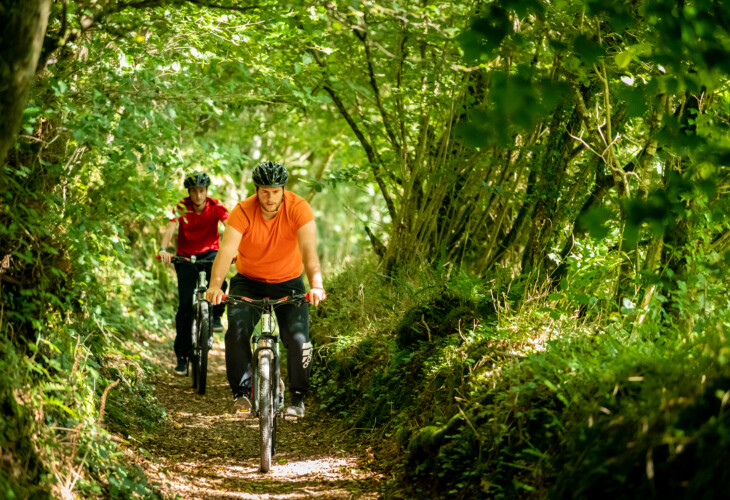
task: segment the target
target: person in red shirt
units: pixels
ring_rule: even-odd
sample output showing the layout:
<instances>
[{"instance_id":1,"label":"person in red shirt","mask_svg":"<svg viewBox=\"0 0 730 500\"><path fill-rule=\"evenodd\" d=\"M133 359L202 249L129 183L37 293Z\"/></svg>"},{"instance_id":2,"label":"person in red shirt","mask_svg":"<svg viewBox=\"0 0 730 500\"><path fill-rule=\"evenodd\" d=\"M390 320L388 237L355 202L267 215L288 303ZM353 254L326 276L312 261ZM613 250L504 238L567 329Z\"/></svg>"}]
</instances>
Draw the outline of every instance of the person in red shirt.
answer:
<instances>
[{"instance_id":1,"label":"person in red shirt","mask_svg":"<svg viewBox=\"0 0 730 500\"><path fill-rule=\"evenodd\" d=\"M326 297L323 285L319 259L316 250L316 229L313 212L307 201L293 193L285 190L288 174L284 165L272 162L264 162L254 167L253 174L256 194L238 203L231 213L225 229L220 251L213 264L212 275L206 297L212 304L220 304L223 293L222 283L231 261L237 253L237 274L231 279L230 294L257 299L266 297L278 298L305 291L302 268L306 273L310 287L309 293L310 301L315 306ZM304 399L308 392L313 350L309 335L309 310L306 303L300 306L288 305L277 308L275 312L283 344L287 349L287 363L291 404L286 410L286 417L304 417ZM251 393L251 356L250 339L261 312L242 303L228 309L228 329L225 339L225 353L227 377L234 396L234 412L251 412L251 403L248 397Z\"/></svg>"},{"instance_id":2,"label":"person in red shirt","mask_svg":"<svg viewBox=\"0 0 730 500\"><path fill-rule=\"evenodd\" d=\"M176 208L177 216L171 219L162 238L162 247L159 252L160 258L164 263L169 263L172 257L168 247L177 228L177 240L176 255L184 257L196 256L196 260L213 260L218 252L220 240L218 222L225 222L228 218L229 212L220 202L207 196L210 179L206 173L194 172L185 178L184 187L188 190L189 196L183 199ZM192 299L199 272L197 266L189 262L175 263L178 284L179 302L176 317L176 334L174 349L177 359L176 374L186 375L191 346L191 328L193 316ZM213 308L213 331L223 331L221 319L225 306L221 304ZM211 263L206 268L207 278L210 278Z\"/></svg>"}]
</instances>

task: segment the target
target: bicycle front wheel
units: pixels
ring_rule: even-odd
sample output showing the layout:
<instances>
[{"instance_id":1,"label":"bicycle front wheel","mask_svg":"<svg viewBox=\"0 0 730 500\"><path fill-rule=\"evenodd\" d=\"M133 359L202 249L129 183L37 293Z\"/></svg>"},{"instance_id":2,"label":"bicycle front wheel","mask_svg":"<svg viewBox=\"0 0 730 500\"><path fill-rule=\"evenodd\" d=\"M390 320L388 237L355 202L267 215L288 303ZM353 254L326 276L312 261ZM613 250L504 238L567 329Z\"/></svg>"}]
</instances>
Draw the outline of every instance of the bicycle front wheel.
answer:
<instances>
[{"instance_id":1,"label":"bicycle front wheel","mask_svg":"<svg viewBox=\"0 0 730 500\"><path fill-rule=\"evenodd\" d=\"M191 329L190 366L192 374L192 387L197 388L198 384L199 362L199 354L198 339L200 327L199 314L197 310L192 322Z\"/></svg>"},{"instance_id":2,"label":"bicycle front wheel","mask_svg":"<svg viewBox=\"0 0 730 500\"><path fill-rule=\"evenodd\" d=\"M209 340L212 333L212 318L210 312L210 303L202 300L199 304L199 316L200 326L198 338L198 352L197 363L198 373L197 377L198 387L198 393L203 396L206 392L207 376L207 370L209 346Z\"/></svg>"},{"instance_id":3,"label":"bicycle front wheel","mask_svg":"<svg viewBox=\"0 0 730 500\"><path fill-rule=\"evenodd\" d=\"M273 440L274 412L273 397L271 385L271 379L272 352L265 350L259 351L258 368L258 402L260 434L260 469L263 473L270 471L273 448Z\"/></svg>"}]
</instances>

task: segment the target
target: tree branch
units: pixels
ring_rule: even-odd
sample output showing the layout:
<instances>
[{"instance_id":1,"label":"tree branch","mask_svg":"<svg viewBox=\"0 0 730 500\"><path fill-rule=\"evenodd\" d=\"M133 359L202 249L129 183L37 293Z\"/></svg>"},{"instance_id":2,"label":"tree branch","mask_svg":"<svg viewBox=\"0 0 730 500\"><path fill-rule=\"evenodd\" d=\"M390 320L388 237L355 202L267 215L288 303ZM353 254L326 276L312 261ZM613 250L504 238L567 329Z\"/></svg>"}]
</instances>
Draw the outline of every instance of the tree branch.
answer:
<instances>
[{"instance_id":1,"label":"tree branch","mask_svg":"<svg viewBox=\"0 0 730 500\"><path fill-rule=\"evenodd\" d=\"M377 107L383 120L383 124L387 134L398 155L402 157L401 146L396 137L390 125L390 118L384 108L382 102L378 85L375 77L370 48L367 38L367 31L363 32L353 29L353 32L358 39L362 42L365 50L370 86L372 87Z\"/></svg>"},{"instance_id":2,"label":"tree branch","mask_svg":"<svg viewBox=\"0 0 730 500\"><path fill-rule=\"evenodd\" d=\"M396 88L400 90L402 86L402 82L404 65L408 53L407 48L407 36L404 32L399 49L399 62L396 80ZM402 116L404 116L404 107L400 92L397 92L395 96L395 100L397 111ZM400 120L400 129L401 143L406 145L407 135L405 124L405 120ZM403 177L405 177L405 170L403 173Z\"/></svg>"},{"instance_id":3,"label":"tree branch","mask_svg":"<svg viewBox=\"0 0 730 500\"><path fill-rule=\"evenodd\" d=\"M126 2L115 2L111 0L106 0L103 4L97 7L96 11L79 19L79 27L69 30L67 25L66 12L66 3L64 2L62 25L61 31L55 36L46 36L43 46L43 50L36 68L36 73L44 68L47 62L56 51L67 44L78 39L91 28L102 23L107 16L121 12L128 8L137 9L143 9L187 3L200 7L242 12L263 8L259 5L242 5L242 2L231 4L222 4L209 0L141 0Z\"/></svg>"},{"instance_id":4,"label":"tree branch","mask_svg":"<svg viewBox=\"0 0 730 500\"><path fill-rule=\"evenodd\" d=\"M122 11L129 7L136 8L143 8L154 7L162 5L163 0L146 0L130 3L114 3L110 0L108 0L97 7L96 11L80 17L78 28L69 29L66 17L67 12L64 4L64 8L62 11L62 29L55 35L47 35L43 43L43 49L36 67L36 73L42 70L46 65L48 61L55 52L67 44L75 41L94 26L100 24L105 17L111 14L117 13Z\"/></svg>"},{"instance_id":5,"label":"tree branch","mask_svg":"<svg viewBox=\"0 0 730 500\"><path fill-rule=\"evenodd\" d=\"M375 149L366 138L360 128L346 108L342 101L329 83L324 83L323 88L328 94L342 116L346 121L357 138L363 147L367 156L376 181L381 190L385 202L392 220L396 221L396 211L394 203L389 194L383 180L380 165ZM306 50L313 58L318 65L326 72L327 68L317 51L310 48Z\"/></svg>"},{"instance_id":6,"label":"tree branch","mask_svg":"<svg viewBox=\"0 0 730 500\"><path fill-rule=\"evenodd\" d=\"M223 5L213 1L205 0L185 0L188 2L201 7L205 7L213 9L218 9L234 11L241 12L246 12L257 9L263 9L263 6L254 4L254 5L245 6L236 4L237 5Z\"/></svg>"}]
</instances>

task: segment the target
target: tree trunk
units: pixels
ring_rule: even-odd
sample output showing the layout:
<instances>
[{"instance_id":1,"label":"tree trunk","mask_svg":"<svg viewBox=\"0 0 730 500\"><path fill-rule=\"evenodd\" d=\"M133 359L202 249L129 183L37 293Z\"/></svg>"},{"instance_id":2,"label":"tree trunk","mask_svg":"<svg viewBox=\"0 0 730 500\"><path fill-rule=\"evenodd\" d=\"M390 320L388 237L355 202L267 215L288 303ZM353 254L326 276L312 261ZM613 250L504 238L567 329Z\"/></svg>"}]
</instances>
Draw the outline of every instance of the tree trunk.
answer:
<instances>
[{"instance_id":1,"label":"tree trunk","mask_svg":"<svg viewBox=\"0 0 730 500\"><path fill-rule=\"evenodd\" d=\"M36 68L47 26L51 0L3 0L3 4L0 8L0 117L0 165L4 162L8 151L12 145L20 128L29 90L34 81Z\"/></svg>"},{"instance_id":2,"label":"tree trunk","mask_svg":"<svg viewBox=\"0 0 730 500\"><path fill-rule=\"evenodd\" d=\"M550 137L544 151L544 155L539 166L538 189L539 194L532 217L533 223L523 257L521 268L523 273L527 273L543 265L544 258L548 254L550 243L556 228L561 221L553 220L565 174L571 159L571 135L577 135L577 131L581 126L581 117L577 106L573 108L564 126L560 126L565 118L566 111L560 107L555 111L550 126Z\"/></svg>"},{"instance_id":3,"label":"tree trunk","mask_svg":"<svg viewBox=\"0 0 730 500\"><path fill-rule=\"evenodd\" d=\"M579 222L582 216L586 214L593 208L602 204L610 189L614 187L613 178L609 175L603 175L601 171L603 166L597 159L594 161L595 175L596 179L591 190L590 194L578 212L574 219L572 235L566 239L562 248L560 255L560 263L557 267L551 274L551 282L558 283L567 275L568 269L568 265L566 259L574 245L575 239L580 238L585 234L585 228L579 227Z\"/></svg>"},{"instance_id":4,"label":"tree trunk","mask_svg":"<svg viewBox=\"0 0 730 500\"><path fill-rule=\"evenodd\" d=\"M679 281L687 283L688 279L688 263L687 256L689 252L687 248L690 242L690 234L692 233L691 220L688 215L677 216L666 226L663 239L664 243L661 253L662 266L667 270L672 271L664 292L666 300L662 305L667 314L667 318L671 319L670 325L679 326L684 332L690 333L693 322L692 315L683 311L682 300L688 300L688 296L683 297L679 285ZM680 175L684 173L686 168L682 160L678 160L675 172ZM671 172L668 168L665 174L666 189L670 191ZM687 202L687 208L691 208L691 202Z\"/></svg>"}]
</instances>

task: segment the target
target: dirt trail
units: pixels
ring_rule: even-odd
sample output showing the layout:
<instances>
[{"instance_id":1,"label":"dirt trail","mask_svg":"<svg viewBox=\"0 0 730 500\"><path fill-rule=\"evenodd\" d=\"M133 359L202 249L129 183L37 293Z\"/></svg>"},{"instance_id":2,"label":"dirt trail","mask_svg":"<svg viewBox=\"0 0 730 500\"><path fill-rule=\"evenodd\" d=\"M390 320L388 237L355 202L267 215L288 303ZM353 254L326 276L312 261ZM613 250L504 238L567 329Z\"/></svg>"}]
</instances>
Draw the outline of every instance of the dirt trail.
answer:
<instances>
[{"instance_id":1,"label":"dirt trail","mask_svg":"<svg viewBox=\"0 0 730 500\"><path fill-rule=\"evenodd\" d=\"M316 411L316 405L309 401L306 418L297 422L279 421L277 429L277 453L273 459L272 469L267 475L259 472L258 420L239 417L230 413L232 397L225 375L225 365L221 342L216 337L216 344L210 354L208 387L206 396L199 396L191 387L191 378L174 375L170 369L172 355L168 350L160 354L161 360L155 360L165 369L154 378L155 394L159 402L167 411L167 419L155 434L131 443L128 453L145 471L150 481L160 482L173 494L192 499L248 499L348 498L366 499L377 498L385 476L371 470L373 457L368 450L354 443L340 423Z\"/></svg>"}]
</instances>

